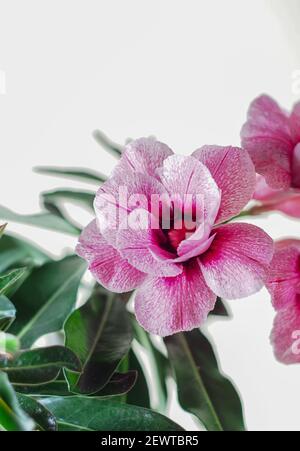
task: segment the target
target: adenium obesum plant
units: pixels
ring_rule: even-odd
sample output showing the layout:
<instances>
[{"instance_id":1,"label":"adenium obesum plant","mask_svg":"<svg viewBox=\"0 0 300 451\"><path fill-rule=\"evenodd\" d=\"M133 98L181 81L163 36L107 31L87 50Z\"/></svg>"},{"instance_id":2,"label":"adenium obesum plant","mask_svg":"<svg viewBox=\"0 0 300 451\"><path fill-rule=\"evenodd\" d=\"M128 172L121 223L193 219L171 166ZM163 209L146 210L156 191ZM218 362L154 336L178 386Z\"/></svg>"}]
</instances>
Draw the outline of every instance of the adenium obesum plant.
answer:
<instances>
[{"instance_id":1,"label":"adenium obesum plant","mask_svg":"<svg viewBox=\"0 0 300 451\"><path fill-rule=\"evenodd\" d=\"M119 163L109 180L100 187L95 200L96 219L85 229L80 238L77 253L89 261L89 268L99 282L112 291L121 292L137 289L135 300L135 310L138 321L148 332L165 336L199 327L206 319L209 312L214 308L218 296L228 300L249 296L262 288L273 253L273 241L267 234L256 226L242 223L223 224L239 213L251 199L255 188L255 169L247 151L232 147L204 146L187 157L176 155L164 144L151 138L134 141L127 145ZM188 197L192 214L196 206L200 208L200 219L189 228L182 218L187 202L187 195L198 196L203 201L197 206L194 198ZM139 202L124 206L116 194L125 184L131 197L142 193L146 200L142 209ZM171 215L168 227L164 227L164 204L154 212L152 198L158 195L162 199L175 199L167 210ZM130 218L137 213L136 208L146 221L130 226ZM121 209L125 227L114 219Z\"/></svg>"}]
</instances>

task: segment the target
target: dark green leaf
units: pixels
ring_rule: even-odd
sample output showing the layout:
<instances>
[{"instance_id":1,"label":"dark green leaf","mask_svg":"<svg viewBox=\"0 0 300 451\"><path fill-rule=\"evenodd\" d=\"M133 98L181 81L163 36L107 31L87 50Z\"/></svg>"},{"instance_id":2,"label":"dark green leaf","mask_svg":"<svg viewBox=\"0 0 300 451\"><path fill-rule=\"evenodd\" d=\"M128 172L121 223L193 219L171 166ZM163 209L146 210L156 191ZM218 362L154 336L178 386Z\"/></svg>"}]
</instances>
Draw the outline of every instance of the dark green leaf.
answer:
<instances>
[{"instance_id":1,"label":"dark green leaf","mask_svg":"<svg viewBox=\"0 0 300 451\"><path fill-rule=\"evenodd\" d=\"M14 306L9 300L9 299L4 296L0 296L0 331L6 331L15 319L16 315L16 310Z\"/></svg>"},{"instance_id":2,"label":"dark green leaf","mask_svg":"<svg viewBox=\"0 0 300 451\"><path fill-rule=\"evenodd\" d=\"M149 391L146 379L142 368L134 352L131 350L129 354L129 368L132 370L136 370L138 374L137 380L134 386L127 395L127 403L138 406L148 408L150 407L150 402Z\"/></svg>"},{"instance_id":3,"label":"dark green leaf","mask_svg":"<svg viewBox=\"0 0 300 451\"><path fill-rule=\"evenodd\" d=\"M0 240L3 235L5 230L5 229L7 225L7 223L0 226Z\"/></svg>"},{"instance_id":4,"label":"dark green leaf","mask_svg":"<svg viewBox=\"0 0 300 451\"><path fill-rule=\"evenodd\" d=\"M59 431L178 431L182 430L179 426L167 418L153 411L139 407L117 402L112 400L103 400L96 398L74 396L76 397L60 398L53 397L40 400L44 406L50 410L56 417Z\"/></svg>"},{"instance_id":5,"label":"dark green leaf","mask_svg":"<svg viewBox=\"0 0 300 451\"><path fill-rule=\"evenodd\" d=\"M93 133L93 136L97 143L101 146L107 151L115 157L119 158L121 156L123 149L123 147L115 143L108 138L107 137L104 133L99 130L95 130Z\"/></svg>"},{"instance_id":6,"label":"dark green leaf","mask_svg":"<svg viewBox=\"0 0 300 451\"><path fill-rule=\"evenodd\" d=\"M9 294L13 288L13 287L19 280L24 278L28 273L28 272L27 268L18 268L20 269L15 269L10 271L5 274L0 276L0 296L3 295Z\"/></svg>"},{"instance_id":7,"label":"dark green leaf","mask_svg":"<svg viewBox=\"0 0 300 451\"><path fill-rule=\"evenodd\" d=\"M93 212L94 211L93 204L95 196L95 193L91 191L78 191L66 189L62 189L58 190L41 193L44 205L49 209L49 205L60 208L64 202L71 202L82 206L88 209Z\"/></svg>"},{"instance_id":8,"label":"dark green leaf","mask_svg":"<svg viewBox=\"0 0 300 451\"><path fill-rule=\"evenodd\" d=\"M27 396L21 394L17 394L17 398L19 402L20 406L34 421L38 430L43 431L57 431L56 420L53 414L40 403L34 399Z\"/></svg>"},{"instance_id":9,"label":"dark green leaf","mask_svg":"<svg viewBox=\"0 0 300 451\"><path fill-rule=\"evenodd\" d=\"M0 353L2 354L6 354L10 355L14 354L18 352L20 348L20 343L18 338L13 335L2 332L0 334ZM1 365L0 363L0 367L1 369Z\"/></svg>"},{"instance_id":10,"label":"dark green leaf","mask_svg":"<svg viewBox=\"0 0 300 451\"><path fill-rule=\"evenodd\" d=\"M69 391L67 381L58 379L49 383L38 385L28 385L24 384L18 385L19 384L13 385L17 392L20 393L40 398L42 397L57 396L74 396L74 394Z\"/></svg>"},{"instance_id":11,"label":"dark green leaf","mask_svg":"<svg viewBox=\"0 0 300 451\"><path fill-rule=\"evenodd\" d=\"M23 347L29 347L40 337L46 334L61 330L66 319L73 309L77 298L77 292L81 279L86 268L85 262L76 256L70 256L58 261L50 262L39 268L35 268L25 282L14 296L12 300L18 312L18 316L12 327L11 331L21 339Z\"/></svg>"},{"instance_id":12,"label":"dark green leaf","mask_svg":"<svg viewBox=\"0 0 300 451\"><path fill-rule=\"evenodd\" d=\"M19 404L13 389L9 382L7 375L1 372L0 373L0 430L3 429L7 431L30 431L33 429L34 425L33 421L24 413Z\"/></svg>"},{"instance_id":13,"label":"dark green leaf","mask_svg":"<svg viewBox=\"0 0 300 451\"><path fill-rule=\"evenodd\" d=\"M224 317L228 317L230 316L229 314L226 306L221 298L217 297L217 301L214 308L210 313L210 315L220 316Z\"/></svg>"},{"instance_id":14,"label":"dark green leaf","mask_svg":"<svg viewBox=\"0 0 300 451\"><path fill-rule=\"evenodd\" d=\"M125 373L114 373L112 377L108 383L107 383L103 389L94 395L99 397L103 396L118 396L126 394L131 391L135 384L137 380L137 371L129 371Z\"/></svg>"},{"instance_id":15,"label":"dark green leaf","mask_svg":"<svg viewBox=\"0 0 300 451\"><path fill-rule=\"evenodd\" d=\"M80 229L72 225L61 217L52 214L48 212L43 212L35 214L30 215L18 214L10 210L3 206L0 206L0 218L6 220L23 224L47 229L73 235L77 235L80 233Z\"/></svg>"},{"instance_id":16,"label":"dark green leaf","mask_svg":"<svg viewBox=\"0 0 300 451\"><path fill-rule=\"evenodd\" d=\"M31 267L32 266L39 266L45 263L51 259L44 253L33 245L22 239L7 235L4 235L0 241L0 273L1 273L10 268L18 266L18 267L25 266Z\"/></svg>"},{"instance_id":17,"label":"dark green leaf","mask_svg":"<svg viewBox=\"0 0 300 451\"><path fill-rule=\"evenodd\" d=\"M205 336L198 329L191 332L178 334L166 338L165 341L168 351L170 360L175 372L178 389L178 395L181 406L186 410L197 416L199 419L209 431L241 431L245 430L242 407L240 399L232 383L226 378L220 372L213 348Z\"/></svg>"},{"instance_id":18,"label":"dark green leaf","mask_svg":"<svg viewBox=\"0 0 300 451\"><path fill-rule=\"evenodd\" d=\"M102 183L106 180L106 176L102 175L102 174L88 169L76 168L72 168L50 167L37 167L33 169L38 173L55 176L62 177L77 179L87 182L94 183L98 185Z\"/></svg>"},{"instance_id":19,"label":"dark green leaf","mask_svg":"<svg viewBox=\"0 0 300 451\"><path fill-rule=\"evenodd\" d=\"M70 350L61 346L54 346L46 348L39 348L27 351L23 351L10 358L0 358L0 370L7 373L11 382L15 385L38 385L50 382L56 379L59 373L62 368L67 368L72 371L79 372L81 368L81 365L76 355Z\"/></svg>"},{"instance_id":20,"label":"dark green leaf","mask_svg":"<svg viewBox=\"0 0 300 451\"><path fill-rule=\"evenodd\" d=\"M79 393L91 394L99 391L105 386L118 366L120 362L129 351L132 339L132 330L129 316L126 310L126 306L119 296L107 292L103 290L97 289L88 302L82 307L72 313L65 325L66 346L76 352L79 357L82 364L82 372L79 378L68 373L67 376L72 391Z\"/></svg>"}]
</instances>

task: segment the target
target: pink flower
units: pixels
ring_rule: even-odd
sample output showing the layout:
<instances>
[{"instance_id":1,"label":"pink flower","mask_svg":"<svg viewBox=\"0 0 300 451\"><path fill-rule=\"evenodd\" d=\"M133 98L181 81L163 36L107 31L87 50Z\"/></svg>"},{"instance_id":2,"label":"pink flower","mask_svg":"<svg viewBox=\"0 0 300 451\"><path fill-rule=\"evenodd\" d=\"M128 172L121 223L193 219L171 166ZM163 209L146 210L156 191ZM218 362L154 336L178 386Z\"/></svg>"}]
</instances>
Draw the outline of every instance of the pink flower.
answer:
<instances>
[{"instance_id":1,"label":"pink flower","mask_svg":"<svg viewBox=\"0 0 300 451\"><path fill-rule=\"evenodd\" d=\"M274 327L271 336L272 341L277 359L286 364L300 363L300 240L294 240L284 240L276 243L275 251L268 278L267 287L272 297L274 307L278 313L274 323Z\"/></svg>"},{"instance_id":2,"label":"pink flower","mask_svg":"<svg viewBox=\"0 0 300 451\"><path fill-rule=\"evenodd\" d=\"M254 100L249 109L248 119L241 131L242 147L248 151L254 163L256 170L259 176L254 198L263 204L258 208L261 212L272 210L280 211L294 217L300 218L300 103L296 104L291 114L286 114L274 100L265 95Z\"/></svg>"},{"instance_id":3,"label":"pink flower","mask_svg":"<svg viewBox=\"0 0 300 451\"><path fill-rule=\"evenodd\" d=\"M258 227L242 223L222 224L238 214L251 198L255 187L255 170L248 153L240 148L208 146L201 148L188 157L176 155L164 144L149 138L134 141L127 146L120 161L109 180L99 189L95 201L96 219L82 232L77 249L78 254L88 260L90 269L96 279L108 289L114 292L124 292L137 289L135 297L135 310L138 321L148 332L164 336L198 327L206 320L208 313L215 307L216 295L229 300L248 296L259 290L264 284L268 266L273 256L273 243L270 237ZM178 212L189 205L195 213L194 195L201 195L201 221L196 221L192 227L185 223L178 227ZM154 213L150 200L153 195L178 198L182 196L183 203L172 203L170 227L164 225L164 210L162 205ZM125 205L116 194L125 186L129 196L141 194L146 198L146 202L131 202ZM124 227L125 223L133 223L134 227ZM137 221L135 217L142 217L143 221Z\"/></svg>"}]
</instances>

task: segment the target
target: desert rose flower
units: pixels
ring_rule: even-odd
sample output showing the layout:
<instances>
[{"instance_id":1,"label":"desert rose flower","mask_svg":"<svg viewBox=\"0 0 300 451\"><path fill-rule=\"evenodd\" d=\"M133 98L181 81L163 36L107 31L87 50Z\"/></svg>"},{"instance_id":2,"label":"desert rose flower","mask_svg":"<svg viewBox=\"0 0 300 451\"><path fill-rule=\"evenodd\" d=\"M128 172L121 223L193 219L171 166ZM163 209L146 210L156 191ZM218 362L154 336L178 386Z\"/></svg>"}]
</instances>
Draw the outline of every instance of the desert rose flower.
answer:
<instances>
[{"instance_id":1,"label":"desert rose flower","mask_svg":"<svg viewBox=\"0 0 300 451\"><path fill-rule=\"evenodd\" d=\"M248 151L254 163L256 171L259 175L254 196L261 204L256 210L259 212L277 210L294 217L300 218L300 103L296 104L291 114L286 113L270 96L263 95L255 100L250 106L247 121L241 130L242 147Z\"/></svg>"},{"instance_id":2,"label":"desert rose flower","mask_svg":"<svg viewBox=\"0 0 300 451\"><path fill-rule=\"evenodd\" d=\"M206 146L194 152L192 156L175 155L167 146L151 138L147 139L142 138L127 145L119 163L106 183L102 185L97 194L94 202L96 218L82 233L76 252L88 261L90 270L99 283L113 292L124 292L136 289L135 302L135 313L140 324L151 333L165 336L199 327L206 319L208 314L214 307L217 295L227 300L249 296L259 290L264 284L268 267L273 255L273 240L258 227L242 223L224 224L238 214L252 197L256 179L254 166L247 152L239 148L229 147ZM184 222L180 220L184 209L192 213ZM125 204L121 198L125 189L131 200ZM159 208L154 209L152 199L160 198ZM165 206L171 206L168 224ZM201 202L195 202L195 197L199 198Z\"/></svg>"},{"instance_id":3,"label":"desert rose flower","mask_svg":"<svg viewBox=\"0 0 300 451\"><path fill-rule=\"evenodd\" d=\"M270 267L270 271L267 283L267 287L271 294L274 307L278 313L275 320L273 330L271 335L271 339L277 359L283 363L288 364L300 363L300 240L284 240L276 243L274 256Z\"/></svg>"}]
</instances>

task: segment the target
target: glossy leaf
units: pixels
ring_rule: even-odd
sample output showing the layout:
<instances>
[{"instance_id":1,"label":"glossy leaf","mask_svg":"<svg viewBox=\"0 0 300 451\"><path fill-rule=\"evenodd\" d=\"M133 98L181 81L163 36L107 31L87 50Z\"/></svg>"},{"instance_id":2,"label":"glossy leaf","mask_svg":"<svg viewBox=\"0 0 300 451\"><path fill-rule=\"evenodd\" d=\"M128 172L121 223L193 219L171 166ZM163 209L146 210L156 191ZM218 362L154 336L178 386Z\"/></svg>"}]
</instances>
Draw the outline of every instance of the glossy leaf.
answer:
<instances>
[{"instance_id":1,"label":"glossy leaf","mask_svg":"<svg viewBox=\"0 0 300 451\"><path fill-rule=\"evenodd\" d=\"M119 372L114 373L109 382L105 386L102 390L97 393L94 396L102 397L109 396L109 397L114 396L118 396L128 394L132 390L136 383L138 375L136 371L129 371L125 373L117 373Z\"/></svg>"},{"instance_id":2,"label":"glossy leaf","mask_svg":"<svg viewBox=\"0 0 300 451\"><path fill-rule=\"evenodd\" d=\"M28 272L27 268L18 268L20 269L15 269L8 272L0 276L0 296L5 295L11 293L14 285L20 280L24 278Z\"/></svg>"},{"instance_id":3,"label":"glossy leaf","mask_svg":"<svg viewBox=\"0 0 300 451\"><path fill-rule=\"evenodd\" d=\"M18 338L11 334L6 334L8 333L1 332L0 335L0 352L1 354L5 354L12 355L16 353L20 350L20 342ZM0 369L1 367L1 362L0 364Z\"/></svg>"},{"instance_id":4,"label":"glossy leaf","mask_svg":"<svg viewBox=\"0 0 300 451\"><path fill-rule=\"evenodd\" d=\"M6 224L0 225L0 239L1 239L4 233L5 229L7 225L7 222Z\"/></svg>"},{"instance_id":5,"label":"glossy leaf","mask_svg":"<svg viewBox=\"0 0 300 451\"><path fill-rule=\"evenodd\" d=\"M177 424L165 417L153 411L139 407L117 402L113 400L102 400L98 398L76 396L67 398L57 398L53 397L40 400L44 406L50 410L56 417L59 431L167 431L178 431L183 430Z\"/></svg>"},{"instance_id":6,"label":"glossy leaf","mask_svg":"<svg viewBox=\"0 0 300 451\"><path fill-rule=\"evenodd\" d=\"M150 400L149 391L146 379L144 373L145 372L132 349L129 354L129 369L137 371L137 380L134 386L127 395L127 403L130 404L146 408L150 408Z\"/></svg>"},{"instance_id":7,"label":"glossy leaf","mask_svg":"<svg viewBox=\"0 0 300 451\"><path fill-rule=\"evenodd\" d=\"M95 171L91 171L90 169L75 168L57 167L48 167L38 167L34 168L35 172L42 174L61 177L74 179L83 181L84 182L89 182L98 185L102 183L106 180L106 176L102 174Z\"/></svg>"},{"instance_id":8,"label":"glossy leaf","mask_svg":"<svg viewBox=\"0 0 300 451\"><path fill-rule=\"evenodd\" d=\"M132 330L130 321L125 304L118 295L111 294L103 290L98 289L84 306L72 313L65 325L66 346L76 352L79 357L82 364L82 372L79 378L73 375L67 373L67 377L72 391L88 394L96 393L106 385L116 370L120 362L129 351L132 339Z\"/></svg>"},{"instance_id":9,"label":"glossy leaf","mask_svg":"<svg viewBox=\"0 0 300 451\"><path fill-rule=\"evenodd\" d=\"M37 429L41 431L46 431L50 432L57 431L57 427L56 420L53 414L40 403L36 400L27 396L21 394L17 394L17 398L20 406L34 421Z\"/></svg>"},{"instance_id":10,"label":"glossy leaf","mask_svg":"<svg viewBox=\"0 0 300 451\"><path fill-rule=\"evenodd\" d=\"M18 402L17 398L13 389L5 373L0 372L0 430L3 429L7 431L31 431L34 427L34 423L25 413L21 408Z\"/></svg>"},{"instance_id":11,"label":"glossy leaf","mask_svg":"<svg viewBox=\"0 0 300 451\"><path fill-rule=\"evenodd\" d=\"M171 363L174 369L177 382L179 402L184 409L197 416L206 428L210 431L241 431L245 430L242 407L239 396L231 382L223 376L219 369L217 360L215 356L213 348L205 336L198 329L191 332L178 334L166 338L165 341Z\"/></svg>"},{"instance_id":12,"label":"glossy leaf","mask_svg":"<svg viewBox=\"0 0 300 451\"><path fill-rule=\"evenodd\" d=\"M210 315L212 315L224 317L229 317L230 315L224 302L221 298L217 297L217 300L214 308L210 313Z\"/></svg>"},{"instance_id":13,"label":"glossy leaf","mask_svg":"<svg viewBox=\"0 0 300 451\"><path fill-rule=\"evenodd\" d=\"M35 268L25 282L14 296L12 300L18 312L17 319L12 325L11 332L18 336L21 340L23 347L29 347L40 337L46 334L61 330L66 319L74 308L76 302L78 289L81 279L86 268L85 262L76 256L70 256L58 261L54 261L46 264L39 268Z\"/></svg>"},{"instance_id":14,"label":"glossy leaf","mask_svg":"<svg viewBox=\"0 0 300 451\"><path fill-rule=\"evenodd\" d=\"M95 193L91 191L80 191L65 189L58 190L46 192L41 194L44 204L48 209L50 205L59 208L65 201L70 202L81 205L81 206L85 207L91 211L94 212L93 204L95 196Z\"/></svg>"},{"instance_id":15,"label":"glossy leaf","mask_svg":"<svg viewBox=\"0 0 300 451\"><path fill-rule=\"evenodd\" d=\"M16 310L14 306L7 297L3 296L0 296L0 331L4 331L8 329L15 319L16 315Z\"/></svg>"},{"instance_id":16,"label":"glossy leaf","mask_svg":"<svg viewBox=\"0 0 300 451\"><path fill-rule=\"evenodd\" d=\"M51 346L53 347L39 348L27 351L23 351L10 358L0 358L0 370L7 373L11 382L15 385L38 385L50 382L56 379L59 373L62 368L67 368L72 371L79 372L81 368L81 365L76 355L70 350L61 346Z\"/></svg>"},{"instance_id":17,"label":"glossy leaf","mask_svg":"<svg viewBox=\"0 0 300 451\"><path fill-rule=\"evenodd\" d=\"M38 248L26 241L6 234L2 238L0 241L0 274L10 268L18 266L18 267L25 266L31 267L32 266L39 266L45 263L51 259L48 256Z\"/></svg>"},{"instance_id":18,"label":"glossy leaf","mask_svg":"<svg viewBox=\"0 0 300 451\"><path fill-rule=\"evenodd\" d=\"M99 130L95 130L93 133L93 136L97 143L107 151L115 157L119 158L120 157L122 153L123 147L115 143L108 138L103 132Z\"/></svg>"},{"instance_id":19,"label":"glossy leaf","mask_svg":"<svg viewBox=\"0 0 300 451\"><path fill-rule=\"evenodd\" d=\"M0 206L0 218L5 220L46 229L73 235L77 235L80 233L80 229L77 227L72 225L63 218L48 212L43 212L35 214L26 215L16 213L3 206Z\"/></svg>"}]
</instances>

